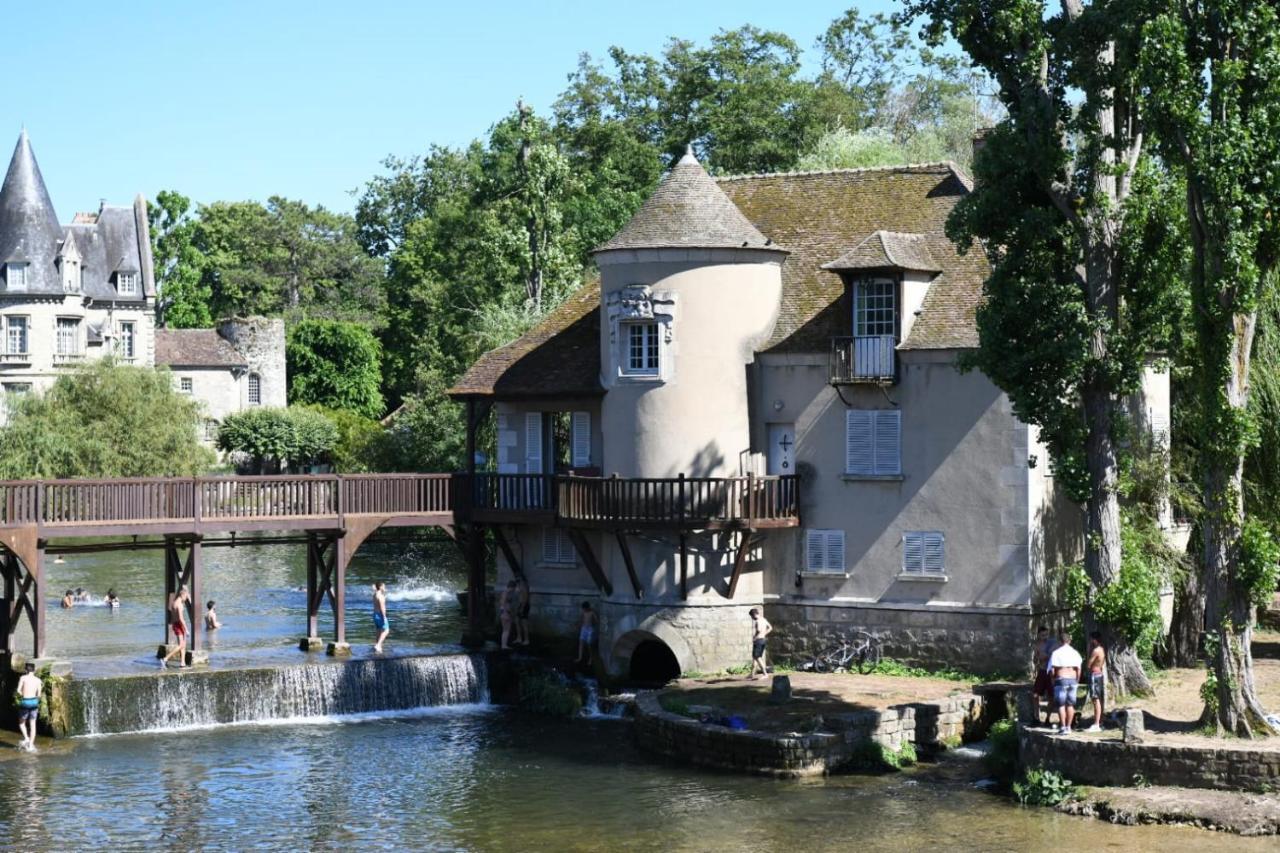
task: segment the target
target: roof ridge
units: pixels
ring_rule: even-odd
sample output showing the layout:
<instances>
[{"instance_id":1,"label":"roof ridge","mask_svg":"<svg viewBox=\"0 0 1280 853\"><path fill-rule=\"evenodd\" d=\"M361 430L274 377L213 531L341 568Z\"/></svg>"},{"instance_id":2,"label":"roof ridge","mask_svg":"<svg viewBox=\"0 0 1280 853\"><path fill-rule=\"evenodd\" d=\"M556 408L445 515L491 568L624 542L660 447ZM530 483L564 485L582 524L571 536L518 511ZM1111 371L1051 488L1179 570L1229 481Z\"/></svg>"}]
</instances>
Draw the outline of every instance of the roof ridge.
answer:
<instances>
[{"instance_id":1,"label":"roof ridge","mask_svg":"<svg viewBox=\"0 0 1280 853\"><path fill-rule=\"evenodd\" d=\"M745 173L733 175L715 176L714 181L724 182L769 177L798 177L837 174L848 174L904 170L914 170L943 167L955 172L959 178L967 178L967 174L952 160L876 166L811 170L792 170L776 172L767 172Z\"/></svg>"}]
</instances>

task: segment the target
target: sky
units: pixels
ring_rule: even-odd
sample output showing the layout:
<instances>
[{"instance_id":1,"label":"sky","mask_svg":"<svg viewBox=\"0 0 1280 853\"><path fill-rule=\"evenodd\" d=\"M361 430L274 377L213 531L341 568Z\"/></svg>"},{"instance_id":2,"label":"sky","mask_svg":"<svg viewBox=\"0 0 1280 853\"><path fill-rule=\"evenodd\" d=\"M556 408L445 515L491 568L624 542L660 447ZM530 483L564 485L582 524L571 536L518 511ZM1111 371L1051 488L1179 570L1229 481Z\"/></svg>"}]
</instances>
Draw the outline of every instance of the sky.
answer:
<instances>
[{"instance_id":1,"label":"sky","mask_svg":"<svg viewBox=\"0 0 1280 853\"><path fill-rule=\"evenodd\" d=\"M632 52L657 54L672 35L703 43L719 29L751 24L788 33L815 62L814 40L850 2L735 0L648 0L644 3L561 0L481 0L440 2L237 0L47 4L3 0L7 80L0 98L0 151L26 127L60 219L69 222L74 212L96 210L102 198L117 205L170 188L201 202L284 196L342 211L353 209L352 193L378 172L387 155L410 156L436 144L462 146L486 131L521 98L545 114L563 88L582 51L602 58L613 44ZM893 0L858 2L863 12L893 11Z\"/></svg>"}]
</instances>

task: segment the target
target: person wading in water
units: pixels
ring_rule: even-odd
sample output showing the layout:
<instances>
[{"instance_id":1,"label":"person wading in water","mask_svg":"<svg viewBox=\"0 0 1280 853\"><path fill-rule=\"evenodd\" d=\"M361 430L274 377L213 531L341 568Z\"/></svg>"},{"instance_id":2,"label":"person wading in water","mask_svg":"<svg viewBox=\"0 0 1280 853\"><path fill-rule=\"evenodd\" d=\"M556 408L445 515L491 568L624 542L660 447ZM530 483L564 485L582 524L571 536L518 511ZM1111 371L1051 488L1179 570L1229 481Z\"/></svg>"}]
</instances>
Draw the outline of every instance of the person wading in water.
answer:
<instances>
[{"instance_id":1,"label":"person wading in water","mask_svg":"<svg viewBox=\"0 0 1280 853\"><path fill-rule=\"evenodd\" d=\"M43 684L41 679L35 675L35 664L27 661L24 675L19 679L17 689L19 700L18 716L20 733L23 737L19 745L19 749L35 750L34 738L35 740L38 713Z\"/></svg>"},{"instance_id":2,"label":"person wading in water","mask_svg":"<svg viewBox=\"0 0 1280 853\"><path fill-rule=\"evenodd\" d=\"M183 585L170 603L170 618L172 630L178 646L166 654L161 663L163 668L167 668L169 660L178 655L178 668L186 668L185 658L187 634L186 605L188 598L187 588Z\"/></svg>"},{"instance_id":3,"label":"person wading in water","mask_svg":"<svg viewBox=\"0 0 1280 853\"><path fill-rule=\"evenodd\" d=\"M387 600L384 582L379 581L373 585L373 619L378 635L373 648L374 652L379 654L383 653L383 644L389 633L389 620L387 612Z\"/></svg>"}]
</instances>

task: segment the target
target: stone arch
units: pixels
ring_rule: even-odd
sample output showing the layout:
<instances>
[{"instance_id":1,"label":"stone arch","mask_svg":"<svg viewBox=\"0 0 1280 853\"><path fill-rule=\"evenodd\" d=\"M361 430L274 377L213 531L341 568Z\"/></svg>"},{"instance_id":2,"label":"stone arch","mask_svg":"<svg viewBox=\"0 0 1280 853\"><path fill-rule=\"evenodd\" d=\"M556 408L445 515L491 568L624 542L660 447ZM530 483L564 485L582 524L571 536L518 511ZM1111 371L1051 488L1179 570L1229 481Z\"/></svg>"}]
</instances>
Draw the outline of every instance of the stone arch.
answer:
<instances>
[{"instance_id":1,"label":"stone arch","mask_svg":"<svg viewBox=\"0 0 1280 853\"><path fill-rule=\"evenodd\" d=\"M694 669L694 657L687 644L676 629L656 614L642 620L632 613L616 621L613 633L615 638L609 649L609 656L606 664L610 673L615 676L626 676L629 671L632 655L640 644L646 642L657 642L666 646L674 656L682 672Z\"/></svg>"}]
</instances>

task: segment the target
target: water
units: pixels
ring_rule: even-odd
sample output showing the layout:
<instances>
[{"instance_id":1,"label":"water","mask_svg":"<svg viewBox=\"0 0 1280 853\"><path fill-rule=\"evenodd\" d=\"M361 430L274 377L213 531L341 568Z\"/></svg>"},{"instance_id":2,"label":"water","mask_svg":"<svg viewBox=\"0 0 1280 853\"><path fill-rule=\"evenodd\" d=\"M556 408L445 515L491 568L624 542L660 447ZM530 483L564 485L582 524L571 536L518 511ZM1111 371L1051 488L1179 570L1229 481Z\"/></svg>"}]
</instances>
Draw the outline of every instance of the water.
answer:
<instances>
[{"instance_id":1,"label":"water","mask_svg":"<svg viewBox=\"0 0 1280 853\"><path fill-rule=\"evenodd\" d=\"M0 748L0 834L16 849L379 849L509 851L921 850L1100 850L1195 849L1199 852L1275 850L1275 840L1249 840L1183 828L1123 827L1021 807L974 788L964 768L878 777L851 776L809 781L781 781L708 772L652 758L634 748L629 724L581 719L557 722L507 711L441 708L414 719L362 720L348 724L223 728L204 731L80 739L54 744L34 756Z\"/></svg>"},{"instance_id":2,"label":"water","mask_svg":"<svg viewBox=\"0 0 1280 853\"><path fill-rule=\"evenodd\" d=\"M66 555L64 564L47 563L50 597L46 612L48 654L73 661L77 674L99 674L155 667L153 655L164 630L163 554L160 550ZM212 667L301 660L295 644L306 628L305 545L245 545L232 548L205 548L204 599L215 599L223 628L206 635ZM347 572L347 638L363 654L376 636L371 620L371 583L380 580L387 582L392 632L387 648L406 650L455 649L464 628L455 595L465 584L465 574L451 542L369 543L358 550ZM57 605L63 589L83 586L99 601L112 586L123 602L119 608L80 605L65 611ZM332 617L327 602L320 608L320 636L332 638ZM19 630L19 650L29 647L26 628Z\"/></svg>"}]
</instances>

